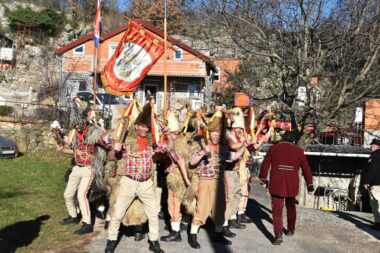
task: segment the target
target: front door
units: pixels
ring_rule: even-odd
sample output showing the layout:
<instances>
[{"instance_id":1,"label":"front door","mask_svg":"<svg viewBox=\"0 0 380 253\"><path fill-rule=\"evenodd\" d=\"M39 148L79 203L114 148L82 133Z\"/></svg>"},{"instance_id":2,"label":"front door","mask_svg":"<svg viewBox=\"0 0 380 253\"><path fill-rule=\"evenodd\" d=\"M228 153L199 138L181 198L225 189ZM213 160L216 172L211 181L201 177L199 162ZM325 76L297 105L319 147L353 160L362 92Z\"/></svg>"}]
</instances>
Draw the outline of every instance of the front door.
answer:
<instances>
[{"instance_id":1,"label":"front door","mask_svg":"<svg viewBox=\"0 0 380 253\"><path fill-rule=\"evenodd\" d=\"M145 85L144 90L144 102L146 102L146 97L148 90L151 93L154 98L155 102L158 103L157 98L157 85L151 84L147 84L149 85Z\"/></svg>"}]
</instances>

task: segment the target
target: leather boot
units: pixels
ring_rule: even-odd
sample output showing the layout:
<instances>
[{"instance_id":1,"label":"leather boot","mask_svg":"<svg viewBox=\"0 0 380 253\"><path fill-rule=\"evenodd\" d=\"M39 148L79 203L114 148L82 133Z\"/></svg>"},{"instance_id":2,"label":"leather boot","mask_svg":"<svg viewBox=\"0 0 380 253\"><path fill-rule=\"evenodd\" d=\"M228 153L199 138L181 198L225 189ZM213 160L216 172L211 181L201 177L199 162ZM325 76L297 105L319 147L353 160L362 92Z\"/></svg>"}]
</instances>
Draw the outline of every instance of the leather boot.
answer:
<instances>
[{"instance_id":1,"label":"leather boot","mask_svg":"<svg viewBox=\"0 0 380 253\"><path fill-rule=\"evenodd\" d=\"M244 214L238 214L237 217L237 222L240 223L251 223L252 221L250 218L243 213Z\"/></svg>"},{"instance_id":2,"label":"leather boot","mask_svg":"<svg viewBox=\"0 0 380 253\"><path fill-rule=\"evenodd\" d=\"M191 247L195 249L200 249L200 245L197 240L197 234L191 234L191 232L188 236L188 242Z\"/></svg>"},{"instance_id":3,"label":"leather boot","mask_svg":"<svg viewBox=\"0 0 380 253\"><path fill-rule=\"evenodd\" d=\"M236 219L232 219L228 221L228 224L230 228L241 229L243 229L247 227L245 226L247 225L238 223Z\"/></svg>"},{"instance_id":4,"label":"leather boot","mask_svg":"<svg viewBox=\"0 0 380 253\"><path fill-rule=\"evenodd\" d=\"M231 245L232 243L232 242L228 240L224 237L223 232L216 232L215 235L214 242L220 243L226 245Z\"/></svg>"},{"instance_id":5,"label":"leather boot","mask_svg":"<svg viewBox=\"0 0 380 253\"><path fill-rule=\"evenodd\" d=\"M136 232L134 237L134 241L140 241L144 239L145 238L145 234L138 232Z\"/></svg>"},{"instance_id":6,"label":"leather boot","mask_svg":"<svg viewBox=\"0 0 380 253\"><path fill-rule=\"evenodd\" d=\"M380 231L380 223L375 222L373 226L373 229Z\"/></svg>"},{"instance_id":7,"label":"leather boot","mask_svg":"<svg viewBox=\"0 0 380 253\"><path fill-rule=\"evenodd\" d=\"M161 241L170 242L181 242L182 240L180 232L181 231L177 231L171 230L169 235L165 236L163 236L161 237Z\"/></svg>"},{"instance_id":8,"label":"leather boot","mask_svg":"<svg viewBox=\"0 0 380 253\"><path fill-rule=\"evenodd\" d=\"M223 235L226 237L232 238L236 236L236 234L231 231L230 230L228 226L223 226Z\"/></svg>"},{"instance_id":9,"label":"leather boot","mask_svg":"<svg viewBox=\"0 0 380 253\"><path fill-rule=\"evenodd\" d=\"M163 253L165 252L161 249L158 241L152 241L148 240L148 242L150 246L149 245L149 250L155 253Z\"/></svg>"},{"instance_id":10,"label":"leather boot","mask_svg":"<svg viewBox=\"0 0 380 253\"><path fill-rule=\"evenodd\" d=\"M79 217L75 217L67 216L69 217L65 218L61 221L60 222L61 225L76 224L78 224L80 222L80 218Z\"/></svg>"},{"instance_id":11,"label":"leather boot","mask_svg":"<svg viewBox=\"0 0 380 253\"><path fill-rule=\"evenodd\" d=\"M288 232L287 230L286 236L293 236L294 234L294 230L289 230Z\"/></svg>"},{"instance_id":12,"label":"leather boot","mask_svg":"<svg viewBox=\"0 0 380 253\"><path fill-rule=\"evenodd\" d=\"M275 237L273 243L275 245L280 245L283 241L282 237L282 233L279 232L275 234Z\"/></svg>"},{"instance_id":13,"label":"leather boot","mask_svg":"<svg viewBox=\"0 0 380 253\"><path fill-rule=\"evenodd\" d=\"M79 235L81 235L91 233L93 232L93 228L92 225L84 223L83 223L82 227L74 232L74 234Z\"/></svg>"},{"instance_id":14,"label":"leather boot","mask_svg":"<svg viewBox=\"0 0 380 253\"><path fill-rule=\"evenodd\" d=\"M105 250L105 253L114 253L116 246L116 242L118 241L114 240L108 240L107 243Z\"/></svg>"}]
</instances>

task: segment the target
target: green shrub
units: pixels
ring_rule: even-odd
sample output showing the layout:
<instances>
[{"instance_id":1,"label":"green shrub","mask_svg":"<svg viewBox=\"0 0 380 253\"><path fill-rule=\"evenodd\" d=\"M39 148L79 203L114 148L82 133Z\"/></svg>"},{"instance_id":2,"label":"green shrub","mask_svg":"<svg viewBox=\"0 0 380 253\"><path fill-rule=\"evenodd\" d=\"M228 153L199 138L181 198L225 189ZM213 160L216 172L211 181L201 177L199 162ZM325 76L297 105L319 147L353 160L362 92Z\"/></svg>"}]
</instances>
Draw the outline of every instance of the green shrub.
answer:
<instances>
[{"instance_id":1,"label":"green shrub","mask_svg":"<svg viewBox=\"0 0 380 253\"><path fill-rule=\"evenodd\" d=\"M29 7L26 8L18 7L15 11L7 11L6 15L10 23L11 30L16 31L19 24L20 25L31 25L35 26L43 31L48 35L55 35L59 33L62 29L64 22L64 16L51 9L44 9L40 11L34 11Z\"/></svg>"},{"instance_id":2,"label":"green shrub","mask_svg":"<svg viewBox=\"0 0 380 253\"><path fill-rule=\"evenodd\" d=\"M9 116L14 110L14 108L10 106L0 106L0 116Z\"/></svg>"}]
</instances>

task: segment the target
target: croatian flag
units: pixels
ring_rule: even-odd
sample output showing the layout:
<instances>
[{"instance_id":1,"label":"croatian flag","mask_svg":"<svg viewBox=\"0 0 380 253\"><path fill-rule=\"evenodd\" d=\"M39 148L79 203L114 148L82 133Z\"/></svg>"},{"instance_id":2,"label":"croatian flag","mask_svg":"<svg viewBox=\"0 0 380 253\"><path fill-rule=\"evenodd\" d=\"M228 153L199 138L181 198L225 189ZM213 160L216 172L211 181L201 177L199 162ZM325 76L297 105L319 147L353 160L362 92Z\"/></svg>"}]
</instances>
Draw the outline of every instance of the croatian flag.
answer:
<instances>
[{"instance_id":1,"label":"croatian flag","mask_svg":"<svg viewBox=\"0 0 380 253\"><path fill-rule=\"evenodd\" d=\"M95 48L98 48L100 38L101 26L101 0L97 0L97 9L94 21L94 38Z\"/></svg>"}]
</instances>

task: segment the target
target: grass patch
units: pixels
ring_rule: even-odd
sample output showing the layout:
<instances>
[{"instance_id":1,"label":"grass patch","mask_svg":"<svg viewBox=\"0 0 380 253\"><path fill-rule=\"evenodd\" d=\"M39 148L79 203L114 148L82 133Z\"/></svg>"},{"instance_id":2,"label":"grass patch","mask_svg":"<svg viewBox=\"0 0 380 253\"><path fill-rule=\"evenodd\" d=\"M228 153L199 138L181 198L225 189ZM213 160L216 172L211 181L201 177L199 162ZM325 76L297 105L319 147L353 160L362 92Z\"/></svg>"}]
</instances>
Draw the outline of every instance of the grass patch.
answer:
<instances>
[{"instance_id":1,"label":"grass patch","mask_svg":"<svg viewBox=\"0 0 380 253\"><path fill-rule=\"evenodd\" d=\"M53 151L43 151L36 153L28 153L16 159L0 159L0 252L79 252L87 237L78 238L72 233L80 225L64 226L58 224L60 220L68 215L66 209L63 197L64 187L65 189L64 174L70 163L70 156L59 154Z\"/></svg>"}]
</instances>

